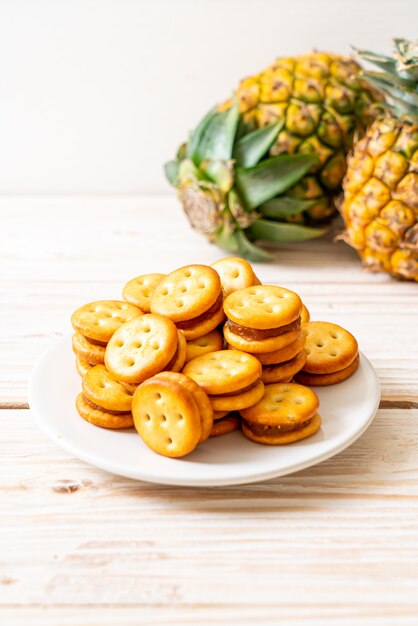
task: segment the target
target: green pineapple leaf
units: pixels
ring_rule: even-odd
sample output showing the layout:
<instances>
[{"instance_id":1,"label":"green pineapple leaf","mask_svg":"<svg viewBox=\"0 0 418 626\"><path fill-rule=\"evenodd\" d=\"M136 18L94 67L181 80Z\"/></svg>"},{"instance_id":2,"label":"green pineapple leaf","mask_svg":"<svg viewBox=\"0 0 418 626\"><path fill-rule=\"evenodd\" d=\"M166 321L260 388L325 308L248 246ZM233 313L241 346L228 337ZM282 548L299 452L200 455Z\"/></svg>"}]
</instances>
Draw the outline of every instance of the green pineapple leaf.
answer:
<instances>
[{"instance_id":1,"label":"green pineapple leaf","mask_svg":"<svg viewBox=\"0 0 418 626\"><path fill-rule=\"evenodd\" d=\"M207 178L208 178L213 182L218 185L221 190L226 193L230 190L233 184L233 176L232 167L223 161L203 161L200 168Z\"/></svg>"},{"instance_id":2,"label":"green pineapple leaf","mask_svg":"<svg viewBox=\"0 0 418 626\"><path fill-rule=\"evenodd\" d=\"M253 131L240 138L235 144L233 155L237 166L247 168L256 165L261 158L266 154L275 141L284 124L284 119L275 123Z\"/></svg>"},{"instance_id":3,"label":"green pineapple leaf","mask_svg":"<svg viewBox=\"0 0 418 626\"><path fill-rule=\"evenodd\" d=\"M166 177L168 181L172 186L177 187L179 183L179 162L175 160L167 162L164 166L164 169Z\"/></svg>"},{"instance_id":4,"label":"green pineapple leaf","mask_svg":"<svg viewBox=\"0 0 418 626\"><path fill-rule=\"evenodd\" d=\"M274 222L262 219L258 219L246 230L254 239L282 243L288 243L311 239L322 236L326 231L326 229L314 228L296 224Z\"/></svg>"},{"instance_id":5,"label":"green pineapple leaf","mask_svg":"<svg viewBox=\"0 0 418 626\"><path fill-rule=\"evenodd\" d=\"M318 157L314 154L303 154L289 155L283 154L263 161L256 165L250 168L237 168L235 174L236 186L241 197L247 209L250 210L254 209L275 196L282 193L292 187L310 170L313 165L317 163Z\"/></svg>"},{"instance_id":6,"label":"green pineapple leaf","mask_svg":"<svg viewBox=\"0 0 418 626\"><path fill-rule=\"evenodd\" d=\"M254 262L264 262L272 259L272 255L250 242L243 231L237 226L232 232L229 228L224 228L219 232L217 233L216 242L221 248L228 252L242 256L242 257Z\"/></svg>"},{"instance_id":7,"label":"green pineapple leaf","mask_svg":"<svg viewBox=\"0 0 418 626\"><path fill-rule=\"evenodd\" d=\"M266 217L273 219L284 219L298 214L310 208L316 204L317 200L309 200L286 196L279 196L264 203L259 207L259 211Z\"/></svg>"},{"instance_id":8,"label":"green pineapple leaf","mask_svg":"<svg viewBox=\"0 0 418 626\"><path fill-rule=\"evenodd\" d=\"M208 126L210 122L214 117L216 115L217 111L216 107L214 107L205 115L199 123L197 127L193 130L189 138L186 149L185 157L194 161L196 165L200 165L196 160L196 156L197 150L203 135Z\"/></svg>"},{"instance_id":9,"label":"green pineapple leaf","mask_svg":"<svg viewBox=\"0 0 418 626\"><path fill-rule=\"evenodd\" d=\"M233 147L239 116L238 104L234 101L234 105L229 109L223 112L216 111L209 114L198 127L196 135L193 133L188 149L188 157L191 158L196 165L200 165L204 160L223 161L231 160Z\"/></svg>"}]
</instances>

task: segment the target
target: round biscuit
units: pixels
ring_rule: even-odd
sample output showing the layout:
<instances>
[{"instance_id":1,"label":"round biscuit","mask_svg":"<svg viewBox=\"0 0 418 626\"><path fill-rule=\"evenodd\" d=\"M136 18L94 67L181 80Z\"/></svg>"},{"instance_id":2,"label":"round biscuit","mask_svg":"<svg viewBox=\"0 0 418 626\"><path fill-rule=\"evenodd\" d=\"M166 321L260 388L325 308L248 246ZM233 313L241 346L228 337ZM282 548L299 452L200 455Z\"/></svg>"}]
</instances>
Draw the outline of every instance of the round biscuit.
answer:
<instances>
[{"instance_id":1,"label":"round biscuit","mask_svg":"<svg viewBox=\"0 0 418 626\"><path fill-rule=\"evenodd\" d=\"M300 332L298 338L294 341L281 349L265 353L259 353L255 355L263 365L276 365L292 359L304 349L306 340L306 336Z\"/></svg>"},{"instance_id":2,"label":"round biscuit","mask_svg":"<svg viewBox=\"0 0 418 626\"><path fill-rule=\"evenodd\" d=\"M214 411L238 411L252 406L261 400L264 394L264 384L260 379L255 386L248 390L241 393L230 396L226 395L222 396L223 395L217 396L213 395L209 397L212 407Z\"/></svg>"},{"instance_id":3,"label":"round biscuit","mask_svg":"<svg viewBox=\"0 0 418 626\"><path fill-rule=\"evenodd\" d=\"M124 300L139 307L144 313L150 313L150 299L155 288L166 275L158 273L152 273L150 274L141 275L132 279L125 284L122 290L122 295Z\"/></svg>"},{"instance_id":4,"label":"round biscuit","mask_svg":"<svg viewBox=\"0 0 418 626\"><path fill-rule=\"evenodd\" d=\"M301 370L296 376L297 381L304 385L313 386L325 386L337 384L349 378L357 369L359 365L359 355L358 355L351 364L342 370L333 373L325 374L311 374Z\"/></svg>"},{"instance_id":5,"label":"round biscuit","mask_svg":"<svg viewBox=\"0 0 418 626\"><path fill-rule=\"evenodd\" d=\"M221 419L214 423L209 437L216 437L224 435L239 429L241 421L239 417L235 415L231 415Z\"/></svg>"},{"instance_id":6,"label":"round biscuit","mask_svg":"<svg viewBox=\"0 0 418 626\"><path fill-rule=\"evenodd\" d=\"M97 301L86 304L76 310L72 315L71 320L74 330L91 339L107 343L118 328L124 323L143 314L141 309L129 303L122 301L108 300Z\"/></svg>"},{"instance_id":7,"label":"round biscuit","mask_svg":"<svg viewBox=\"0 0 418 626\"><path fill-rule=\"evenodd\" d=\"M91 402L106 410L117 411L130 412L131 410L133 392L129 390L112 376L107 370L104 365L97 365L86 373L82 380L82 387L84 395Z\"/></svg>"},{"instance_id":8,"label":"round biscuit","mask_svg":"<svg viewBox=\"0 0 418 626\"><path fill-rule=\"evenodd\" d=\"M178 343L176 351L172 359L167 366L167 370L174 372L178 372L182 370L186 361L187 349L187 343L183 332L178 330L177 332L178 336Z\"/></svg>"},{"instance_id":9,"label":"round biscuit","mask_svg":"<svg viewBox=\"0 0 418 626\"><path fill-rule=\"evenodd\" d=\"M80 333L77 332L72 335L72 348L77 357L79 357L92 364L103 364L104 362L105 350L106 346L93 343L90 341Z\"/></svg>"},{"instance_id":10,"label":"round biscuit","mask_svg":"<svg viewBox=\"0 0 418 626\"><path fill-rule=\"evenodd\" d=\"M308 309L307 308L304 304L302 304L301 317L301 323L302 325L308 323L310 320L310 314Z\"/></svg>"},{"instance_id":11,"label":"round biscuit","mask_svg":"<svg viewBox=\"0 0 418 626\"><path fill-rule=\"evenodd\" d=\"M182 329L187 341L199 338L206 335L217 327L225 321L225 314L221 305L220 309L207 319L197 323L187 329L185 328Z\"/></svg>"},{"instance_id":12,"label":"round biscuit","mask_svg":"<svg viewBox=\"0 0 418 626\"><path fill-rule=\"evenodd\" d=\"M303 369L308 373L317 374L327 374L337 372L349 366L354 360L358 353L358 345L356 340L352 334L340 326L327 322L316 321L307 323L303 328L306 338L306 344L305 348L308 354L306 363Z\"/></svg>"},{"instance_id":13,"label":"round biscuit","mask_svg":"<svg viewBox=\"0 0 418 626\"><path fill-rule=\"evenodd\" d=\"M297 430L273 436L271 435L255 435L246 425L244 420L242 421L241 426L244 436L257 443L268 445L284 445L296 442L297 441L305 439L315 434L319 429L321 425L321 417L317 412L306 426Z\"/></svg>"},{"instance_id":14,"label":"round biscuit","mask_svg":"<svg viewBox=\"0 0 418 626\"><path fill-rule=\"evenodd\" d=\"M205 354L192 360L184 368L182 372L194 380L209 394L217 395L237 391L255 383L261 376L261 365L257 359L251 355L239 351L231 350L223 350Z\"/></svg>"},{"instance_id":15,"label":"round biscuit","mask_svg":"<svg viewBox=\"0 0 418 626\"><path fill-rule=\"evenodd\" d=\"M225 257L211 264L211 266L216 270L220 277L224 297L228 296L230 293L259 284L258 280L249 262L239 257Z\"/></svg>"},{"instance_id":16,"label":"round biscuit","mask_svg":"<svg viewBox=\"0 0 418 626\"><path fill-rule=\"evenodd\" d=\"M223 304L225 313L229 319L238 324L249 328L263 330L277 328L291 323L300 317L302 305L300 297L294 292L279 286L263 285L257 285L232 293L226 297Z\"/></svg>"},{"instance_id":17,"label":"round biscuit","mask_svg":"<svg viewBox=\"0 0 418 626\"><path fill-rule=\"evenodd\" d=\"M197 405L191 393L186 389L176 382L151 378L138 386L133 396L132 411L135 428L146 445L155 452L162 455L175 458L183 456L193 451L200 441L201 435L201 419Z\"/></svg>"},{"instance_id":18,"label":"round biscuit","mask_svg":"<svg viewBox=\"0 0 418 626\"><path fill-rule=\"evenodd\" d=\"M133 425L133 418L131 412L122 413L115 415L103 409L103 410L96 409L88 404L85 400L82 393L79 393L76 399L76 408L79 414L82 418L96 426L113 430L118 429L131 428Z\"/></svg>"},{"instance_id":19,"label":"round biscuit","mask_svg":"<svg viewBox=\"0 0 418 626\"><path fill-rule=\"evenodd\" d=\"M165 316L176 322L187 321L199 316L204 313L215 304L221 292L221 285L219 276L213 268L203 265L189 265L170 272L155 288L151 298L150 307L151 312Z\"/></svg>"},{"instance_id":20,"label":"round biscuit","mask_svg":"<svg viewBox=\"0 0 418 626\"><path fill-rule=\"evenodd\" d=\"M292 359L285 363L276 365L267 366L263 366L262 377L263 382L267 384L281 382L282 380L292 378L295 374L301 370L306 362L307 354L305 350L303 350Z\"/></svg>"},{"instance_id":21,"label":"round biscuit","mask_svg":"<svg viewBox=\"0 0 418 626\"><path fill-rule=\"evenodd\" d=\"M209 333L198 338L187 341L187 346L186 363L193 359L206 353L222 350L223 346L223 335L216 329Z\"/></svg>"},{"instance_id":22,"label":"round biscuit","mask_svg":"<svg viewBox=\"0 0 418 626\"><path fill-rule=\"evenodd\" d=\"M201 421L201 436L199 442L199 444L207 440L210 434L213 423L213 410L208 396L204 390L191 378L183 374L175 372L162 372L153 377L157 380L173 381L191 393L199 410Z\"/></svg>"},{"instance_id":23,"label":"round biscuit","mask_svg":"<svg viewBox=\"0 0 418 626\"><path fill-rule=\"evenodd\" d=\"M120 327L114 334L107 346L105 356L105 364L107 369L119 380L130 383L140 383L164 369L173 357L178 343L178 335L176 327L172 321L159 315L146 314L131 320Z\"/></svg>"},{"instance_id":24,"label":"round biscuit","mask_svg":"<svg viewBox=\"0 0 418 626\"><path fill-rule=\"evenodd\" d=\"M256 355L263 353L279 350L292 343L297 340L300 334L300 329L298 329L284 333L280 335L260 340L248 340L234 333L226 325L223 327L224 337L228 344L234 349L250 353Z\"/></svg>"},{"instance_id":25,"label":"round biscuit","mask_svg":"<svg viewBox=\"0 0 418 626\"><path fill-rule=\"evenodd\" d=\"M82 378L91 368L95 366L94 364L90 364L89 362L85 360L81 357L77 356L76 359L76 367L77 371Z\"/></svg>"},{"instance_id":26,"label":"round biscuit","mask_svg":"<svg viewBox=\"0 0 418 626\"><path fill-rule=\"evenodd\" d=\"M254 406L241 411L242 417L248 422L258 423L256 424L291 426L304 422L311 418L317 412L319 405L319 401L317 395L310 389L301 385L290 383L277 383L265 385L265 390L263 398Z\"/></svg>"}]
</instances>

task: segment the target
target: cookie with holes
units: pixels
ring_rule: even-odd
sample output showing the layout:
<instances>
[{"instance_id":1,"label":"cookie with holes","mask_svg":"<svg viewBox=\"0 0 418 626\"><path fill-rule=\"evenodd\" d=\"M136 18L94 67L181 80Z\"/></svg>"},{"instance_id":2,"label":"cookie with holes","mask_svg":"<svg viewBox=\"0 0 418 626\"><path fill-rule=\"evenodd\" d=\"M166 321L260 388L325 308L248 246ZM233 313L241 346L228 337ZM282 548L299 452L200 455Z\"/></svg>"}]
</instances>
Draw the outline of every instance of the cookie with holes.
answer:
<instances>
[{"instance_id":1,"label":"cookie with holes","mask_svg":"<svg viewBox=\"0 0 418 626\"><path fill-rule=\"evenodd\" d=\"M216 270L220 277L224 297L228 296L230 293L252 286L260 284L259 280L255 274L251 265L245 260L239 257L225 257L211 264L211 266Z\"/></svg>"},{"instance_id":2,"label":"cookie with holes","mask_svg":"<svg viewBox=\"0 0 418 626\"><path fill-rule=\"evenodd\" d=\"M318 413L319 401L315 392L304 386L292 383L285 384L266 384L263 398L255 406L240 411L242 419L242 432L247 438L258 443L270 445L282 445L304 439L317 432L321 424L321 419Z\"/></svg>"},{"instance_id":3,"label":"cookie with holes","mask_svg":"<svg viewBox=\"0 0 418 626\"><path fill-rule=\"evenodd\" d=\"M258 285L231 293L224 301L224 310L227 317L227 321L224 327L224 336L227 342L234 348L256 354L278 350L295 341L300 336L302 303L297 294L282 287L266 285Z\"/></svg>"},{"instance_id":4,"label":"cookie with holes","mask_svg":"<svg viewBox=\"0 0 418 626\"><path fill-rule=\"evenodd\" d=\"M222 436L239 429L240 427L241 420L239 416L234 414L231 414L214 422L210 435L210 437L217 437Z\"/></svg>"},{"instance_id":5,"label":"cookie with holes","mask_svg":"<svg viewBox=\"0 0 418 626\"><path fill-rule=\"evenodd\" d=\"M356 339L350 332L338 325L327 322L309 322L305 325L303 331L306 336L306 344L307 358L303 370L303 374L298 375L299 380L307 380L305 374L320 376L336 374L340 375L329 378L312 378L322 385L336 384L328 381L340 382L350 376L358 367L358 345Z\"/></svg>"},{"instance_id":6,"label":"cookie with holes","mask_svg":"<svg viewBox=\"0 0 418 626\"><path fill-rule=\"evenodd\" d=\"M178 378L183 376L179 373L177 377L156 375L139 385L133 396L132 411L135 428L146 445L155 452L164 456L176 458L184 456L193 451L200 442L204 440L203 433L207 426L201 414L202 399L198 399L191 387L181 384ZM211 428L204 436L209 436ZM204 394L203 390L199 389L200 394Z\"/></svg>"},{"instance_id":7,"label":"cookie with holes","mask_svg":"<svg viewBox=\"0 0 418 626\"><path fill-rule=\"evenodd\" d=\"M220 279L218 274L213 268L203 265L188 265L168 274L156 287L151 298L150 307L151 312L157 314L165 316L172 320L183 333L188 341L206 335L224 321L224 314L222 306L223 298Z\"/></svg>"},{"instance_id":8,"label":"cookie with holes","mask_svg":"<svg viewBox=\"0 0 418 626\"><path fill-rule=\"evenodd\" d=\"M199 338L187 341L187 348L186 363L197 357L207 353L222 350L223 346L223 335L216 329Z\"/></svg>"},{"instance_id":9,"label":"cookie with holes","mask_svg":"<svg viewBox=\"0 0 418 626\"><path fill-rule=\"evenodd\" d=\"M74 330L90 340L97 341L106 344L110 339L116 330L124 323L143 314L142 310L136 306L127 302L112 300L105 300L103 301L98 301L83 305L72 314L71 320Z\"/></svg>"},{"instance_id":10,"label":"cookie with holes","mask_svg":"<svg viewBox=\"0 0 418 626\"><path fill-rule=\"evenodd\" d=\"M133 391L123 384L117 381L103 365L97 365L88 371L82 379L82 386L84 397L96 406L96 408L124 413L131 411Z\"/></svg>"},{"instance_id":11,"label":"cookie with holes","mask_svg":"<svg viewBox=\"0 0 418 626\"><path fill-rule=\"evenodd\" d=\"M91 364L86 360L79 356L77 356L76 359L76 367L77 371L82 378L89 370L95 366L95 364Z\"/></svg>"},{"instance_id":12,"label":"cookie with holes","mask_svg":"<svg viewBox=\"0 0 418 626\"><path fill-rule=\"evenodd\" d=\"M152 273L150 274L140 275L127 282L123 288L122 295L124 300L139 307L144 313L150 313L150 303L151 297L155 288L166 275L158 273Z\"/></svg>"},{"instance_id":13,"label":"cookie with holes","mask_svg":"<svg viewBox=\"0 0 418 626\"><path fill-rule=\"evenodd\" d=\"M255 354L263 366L280 364L288 361L294 358L305 348L306 336L304 333L300 332L296 340L279 350L263 353Z\"/></svg>"},{"instance_id":14,"label":"cookie with holes","mask_svg":"<svg viewBox=\"0 0 418 626\"><path fill-rule=\"evenodd\" d=\"M262 371L262 379L265 384L278 383L287 382L301 370L302 370L306 362L307 356L307 352L304 349L293 358L287 361L274 365L264 365Z\"/></svg>"},{"instance_id":15,"label":"cookie with holes","mask_svg":"<svg viewBox=\"0 0 418 626\"><path fill-rule=\"evenodd\" d=\"M182 372L198 383L208 394L214 411L231 411L250 406L255 403L262 397L264 386L261 380L261 364L254 356L235 350L225 350L205 354L188 362Z\"/></svg>"},{"instance_id":16,"label":"cookie with holes","mask_svg":"<svg viewBox=\"0 0 418 626\"><path fill-rule=\"evenodd\" d=\"M89 339L78 332L73 334L72 341L72 347L73 351L77 357L90 364L96 365L104 363L105 350L107 343L97 341Z\"/></svg>"},{"instance_id":17,"label":"cookie with holes","mask_svg":"<svg viewBox=\"0 0 418 626\"><path fill-rule=\"evenodd\" d=\"M159 315L149 314L144 314L129 321L122 325L114 334L107 345L105 355L105 364L107 369L118 380L130 383L139 383L165 369L175 356L179 341L177 328L172 321Z\"/></svg>"},{"instance_id":18,"label":"cookie with holes","mask_svg":"<svg viewBox=\"0 0 418 626\"><path fill-rule=\"evenodd\" d=\"M95 425L100 427L114 430L118 429L131 428L133 425L133 419L131 411L116 411L104 409L92 402L83 393L79 393L76 399L76 409L80 416L85 420Z\"/></svg>"},{"instance_id":19,"label":"cookie with holes","mask_svg":"<svg viewBox=\"0 0 418 626\"><path fill-rule=\"evenodd\" d=\"M358 368L360 360L359 353L352 363L348 366L339 371L325 374L313 374L303 371L303 370L296 374L295 378L300 384L311 386L325 386L337 384L349 378Z\"/></svg>"}]
</instances>

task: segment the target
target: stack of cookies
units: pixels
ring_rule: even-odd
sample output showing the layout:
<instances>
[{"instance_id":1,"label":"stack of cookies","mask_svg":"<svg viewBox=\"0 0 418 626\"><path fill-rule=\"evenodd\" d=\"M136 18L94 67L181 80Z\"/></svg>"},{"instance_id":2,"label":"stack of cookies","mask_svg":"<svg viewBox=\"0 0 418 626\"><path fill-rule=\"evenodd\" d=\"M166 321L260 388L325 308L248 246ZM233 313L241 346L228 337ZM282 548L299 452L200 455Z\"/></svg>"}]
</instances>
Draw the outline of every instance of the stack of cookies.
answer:
<instances>
[{"instance_id":1,"label":"stack of cookies","mask_svg":"<svg viewBox=\"0 0 418 626\"><path fill-rule=\"evenodd\" d=\"M157 453L174 458L184 456L211 437L217 437L241 428L247 438L258 443L277 445L287 444L313 435L320 427L319 402L315 392L305 386L334 384L344 380L357 369L359 361L357 342L351 334L334 324L309 321L309 313L296 293L280 286L262 285L248 262L233 256L215 262L212 266L188 265L167 274L156 273L136 276L123 287L123 301L98 301L80 307L71 317L74 329L73 342L77 369L82 377L82 391L77 397L76 408L84 419L100 427L114 429L135 427L145 444Z\"/></svg>"},{"instance_id":2,"label":"stack of cookies","mask_svg":"<svg viewBox=\"0 0 418 626\"><path fill-rule=\"evenodd\" d=\"M248 352L257 357L263 366L262 379L265 383L279 383L290 382L295 374L303 368L307 355L304 349L306 337L302 332L302 313L306 319L308 314L300 298L296 293L278 286L260 285L240 290L230 294L224 301L224 310L227 316L227 320L224 328L224 335L230 347Z\"/></svg>"}]
</instances>

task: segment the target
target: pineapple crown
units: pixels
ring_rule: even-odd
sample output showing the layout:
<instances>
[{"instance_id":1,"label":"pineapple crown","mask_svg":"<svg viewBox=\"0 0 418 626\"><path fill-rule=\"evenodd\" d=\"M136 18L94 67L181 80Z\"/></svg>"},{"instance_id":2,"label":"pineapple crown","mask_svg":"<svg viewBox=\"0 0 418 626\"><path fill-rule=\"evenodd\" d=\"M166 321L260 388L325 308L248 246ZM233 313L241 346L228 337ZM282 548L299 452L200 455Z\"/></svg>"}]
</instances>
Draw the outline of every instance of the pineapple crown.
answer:
<instances>
[{"instance_id":1,"label":"pineapple crown","mask_svg":"<svg viewBox=\"0 0 418 626\"><path fill-rule=\"evenodd\" d=\"M394 51L393 56L380 55L369 51L354 49L360 57L383 70L379 72L373 71L365 71L363 75L369 83L385 95L387 104L383 106L396 118L401 118L413 124L418 123L418 41L412 42L405 39L393 39Z\"/></svg>"},{"instance_id":2,"label":"pineapple crown","mask_svg":"<svg viewBox=\"0 0 418 626\"><path fill-rule=\"evenodd\" d=\"M227 110L221 111L215 107L201 121L191 134L188 142L179 147L176 158L165 165L166 178L177 189L186 214L193 228L215 242L224 249L254 261L270 260L271 256L267 251L256 245L255 241L286 242L299 241L321 236L325 229L278 221L297 215L311 207L313 201L287 196L286 192L299 182L319 159L315 154L282 155L271 157L266 156L283 126L283 120L255 130L240 115L237 101Z\"/></svg>"}]
</instances>

